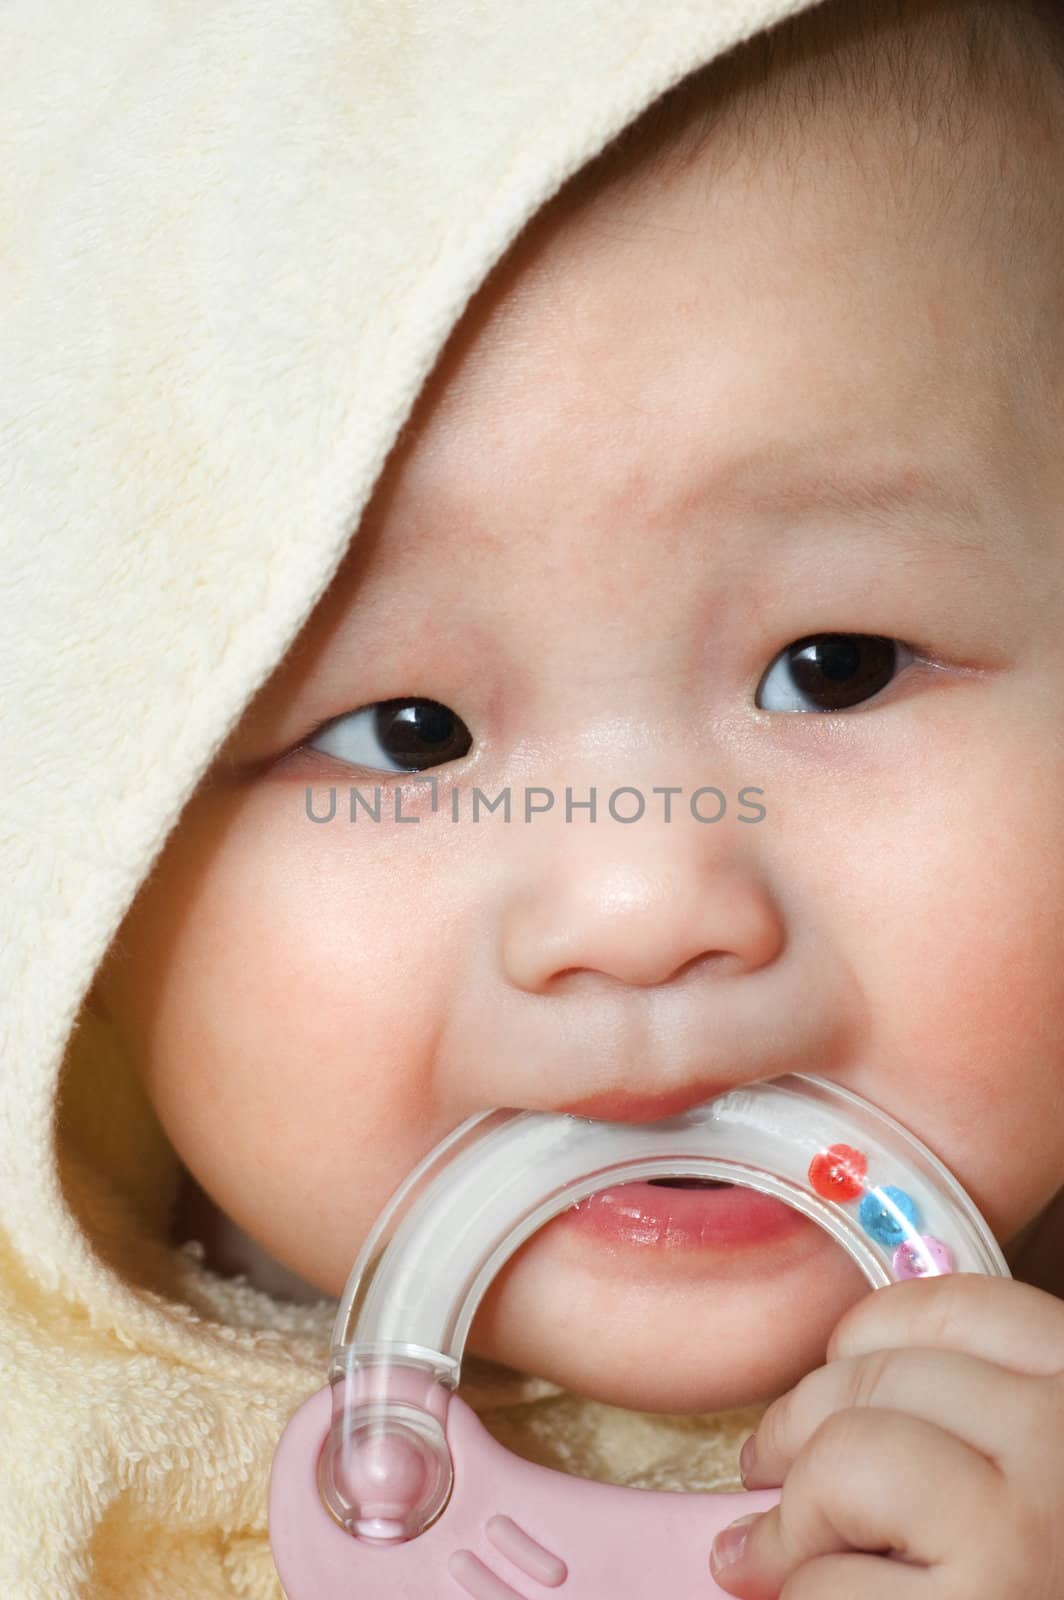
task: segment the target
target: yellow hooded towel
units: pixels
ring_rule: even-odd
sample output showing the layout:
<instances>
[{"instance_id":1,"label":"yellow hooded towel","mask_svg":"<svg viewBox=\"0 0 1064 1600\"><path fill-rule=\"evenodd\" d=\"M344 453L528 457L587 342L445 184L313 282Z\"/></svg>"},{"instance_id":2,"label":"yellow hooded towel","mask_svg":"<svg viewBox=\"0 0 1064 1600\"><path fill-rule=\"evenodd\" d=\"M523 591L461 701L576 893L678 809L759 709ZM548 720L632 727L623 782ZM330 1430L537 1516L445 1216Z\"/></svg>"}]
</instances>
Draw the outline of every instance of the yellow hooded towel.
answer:
<instances>
[{"instance_id":1,"label":"yellow hooded towel","mask_svg":"<svg viewBox=\"0 0 1064 1600\"><path fill-rule=\"evenodd\" d=\"M7 1600L280 1600L266 1532L267 1488L273 1452L290 1414L324 1382L335 1302L208 1266L200 1243L172 1240L182 1167L108 1026L84 1002L106 949L212 758L330 585L403 423L468 301L539 208L626 125L679 79L751 35L809 6L809 0L281 0L86 5L69 0L8 0L1 26L5 67L0 109L0 300L4 308L2 412L3 557L0 1034L0 1588ZM758 1409L697 1418L630 1414L565 1392L551 1382L469 1356L460 1392L508 1448L562 1471L650 1488L737 1489L736 1452Z\"/></svg>"}]
</instances>

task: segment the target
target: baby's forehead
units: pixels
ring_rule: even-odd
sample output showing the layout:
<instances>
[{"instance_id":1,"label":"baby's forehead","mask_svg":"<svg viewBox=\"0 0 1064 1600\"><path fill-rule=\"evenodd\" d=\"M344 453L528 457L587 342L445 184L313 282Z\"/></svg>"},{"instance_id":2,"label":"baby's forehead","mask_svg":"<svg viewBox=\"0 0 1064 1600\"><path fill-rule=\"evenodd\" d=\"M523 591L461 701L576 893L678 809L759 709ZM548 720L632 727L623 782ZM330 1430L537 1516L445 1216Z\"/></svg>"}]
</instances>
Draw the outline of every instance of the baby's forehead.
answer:
<instances>
[{"instance_id":1,"label":"baby's forehead","mask_svg":"<svg viewBox=\"0 0 1064 1600\"><path fill-rule=\"evenodd\" d=\"M974 379L993 361L1015 359L1038 407L1060 398L1064 335L1064 187L1058 182L1064 147L1064 106L1003 122L1002 104L975 104L942 116L929 107L918 126L890 96L861 106L830 99L805 118L795 87L769 117L740 113L734 101L680 163L634 166L621 181L588 180L594 161L539 213L477 293L444 350L399 441L419 445L402 455L404 493L421 484L434 496L457 480L475 491L519 438L550 465L550 449L574 419L584 440L596 415L610 433L609 395L663 415L684 374L676 369L677 350L704 331L728 359L728 336L771 292L797 330L810 332L811 353L854 352L855 334L883 327L902 344L916 333L939 341L938 357ZM875 367L868 374L866 405L885 374ZM632 377L629 390L617 387L618 372ZM862 327L848 325L847 307Z\"/></svg>"},{"instance_id":2,"label":"baby's forehead","mask_svg":"<svg viewBox=\"0 0 1064 1600\"><path fill-rule=\"evenodd\" d=\"M562 314L587 296L587 263L576 263L577 283L566 283L567 259L527 289L498 340L479 334L392 456L337 580L350 605L374 606L382 625L432 613L432 596L444 596L455 636L488 591L500 613L519 584L532 603L548 593L550 572L561 594L579 565L616 569L633 563L661 589L689 581L694 560L751 565L768 558L767 533L817 519L877 524L882 540L908 522L936 520L943 539L1009 547L1017 520L1000 512L1025 455L1043 472L1061 437L1032 383L1041 318L1032 295L1026 322L972 281L979 258L956 253L942 277L937 263L895 241L892 257L866 241L868 273L831 282L806 260L775 264L765 273L684 288L686 265L675 255L654 281L637 260L603 278L593 313L577 324ZM682 326L674 313L679 293L685 294ZM638 302L637 327L626 320Z\"/></svg>"}]
</instances>

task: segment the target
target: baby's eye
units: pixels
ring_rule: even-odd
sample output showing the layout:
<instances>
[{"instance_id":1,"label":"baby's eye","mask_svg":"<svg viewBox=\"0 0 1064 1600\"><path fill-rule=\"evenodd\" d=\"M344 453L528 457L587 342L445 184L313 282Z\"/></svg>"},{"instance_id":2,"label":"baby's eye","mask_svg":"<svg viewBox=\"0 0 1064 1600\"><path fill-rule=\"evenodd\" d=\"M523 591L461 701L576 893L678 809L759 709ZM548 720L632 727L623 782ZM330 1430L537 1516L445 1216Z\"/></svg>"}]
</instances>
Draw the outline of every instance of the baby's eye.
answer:
<instances>
[{"instance_id":1,"label":"baby's eye","mask_svg":"<svg viewBox=\"0 0 1064 1600\"><path fill-rule=\"evenodd\" d=\"M472 739L462 720L446 707L430 699L407 697L377 702L329 721L309 742L309 746L357 766L374 768L382 758L397 763L390 771L409 772L458 759L471 749Z\"/></svg>"},{"instance_id":2,"label":"baby's eye","mask_svg":"<svg viewBox=\"0 0 1064 1600\"><path fill-rule=\"evenodd\" d=\"M791 644L774 659L759 685L754 701L762 709L831 712L849 708L880 693L902 667L915 659L914 653L905 643L881 636L847 633L825 633L807 636ZM803 704L803 697L815 704Z\"/></svg>"}]
</instances>

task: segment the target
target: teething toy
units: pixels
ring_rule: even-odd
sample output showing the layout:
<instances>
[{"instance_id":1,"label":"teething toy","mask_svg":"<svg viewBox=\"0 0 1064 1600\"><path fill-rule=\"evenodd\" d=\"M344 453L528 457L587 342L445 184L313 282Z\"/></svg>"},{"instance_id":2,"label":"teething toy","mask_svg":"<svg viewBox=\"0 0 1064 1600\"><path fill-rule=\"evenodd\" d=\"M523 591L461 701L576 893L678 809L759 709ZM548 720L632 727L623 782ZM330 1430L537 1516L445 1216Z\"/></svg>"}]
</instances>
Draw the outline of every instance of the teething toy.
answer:
<instances>
[{"instance_id":1,"label":"teething toy","mask_svg":"<svg viewBox=\"0 0 1064 1600\"><path fill-rule=\"evenodd\" d=\"M947 1168L902 1125L850 1091L816 1077L792 1074L736 1089L671 1118L643 1124L600 1122L566 1114L500 1109L472 1116L435 1147L396 1190L368 1236L352 1268L334 1325L328 1383L295 1411L279 1442L270 1478L268 1536L287 1600L531 1600L555 1589L568 1600L684 1600L723 1594L707 1570L713 1535L737 1517L778 1504L780 1489L723 1493L655 1491L585 1480L516 1457L497 1442L457 1391L467 1332L480 1300L505 1261L548 1220L602 1188L656 1177L713 1178L757 1189L794 1206L835 1237L877 1289L899 1279L957 1271L1009 1276L1008 1266L985 1220Z\"/></svg>"}]
</instances>

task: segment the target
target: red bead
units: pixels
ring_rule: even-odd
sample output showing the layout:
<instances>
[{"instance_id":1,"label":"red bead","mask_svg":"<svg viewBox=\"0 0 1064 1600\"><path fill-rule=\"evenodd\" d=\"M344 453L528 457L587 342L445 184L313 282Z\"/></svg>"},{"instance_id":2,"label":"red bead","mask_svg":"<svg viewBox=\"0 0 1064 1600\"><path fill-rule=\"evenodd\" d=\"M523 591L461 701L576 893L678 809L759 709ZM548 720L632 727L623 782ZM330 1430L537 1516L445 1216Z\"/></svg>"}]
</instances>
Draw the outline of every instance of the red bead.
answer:
<instances>
[{"instance_id":1,"label":"red bead","mask_svg":"<svg viewBox=\"0 0 1064 1600\"><path fill-rule=\"evenodd\" d=\"M845 1144L834 1144L814 1157L808 1169L808 1180L812 1189L821 1197L836 1201L851 1200L863 1193L867 1162L863 1153Z\"/></svg>"}]
</instances>

